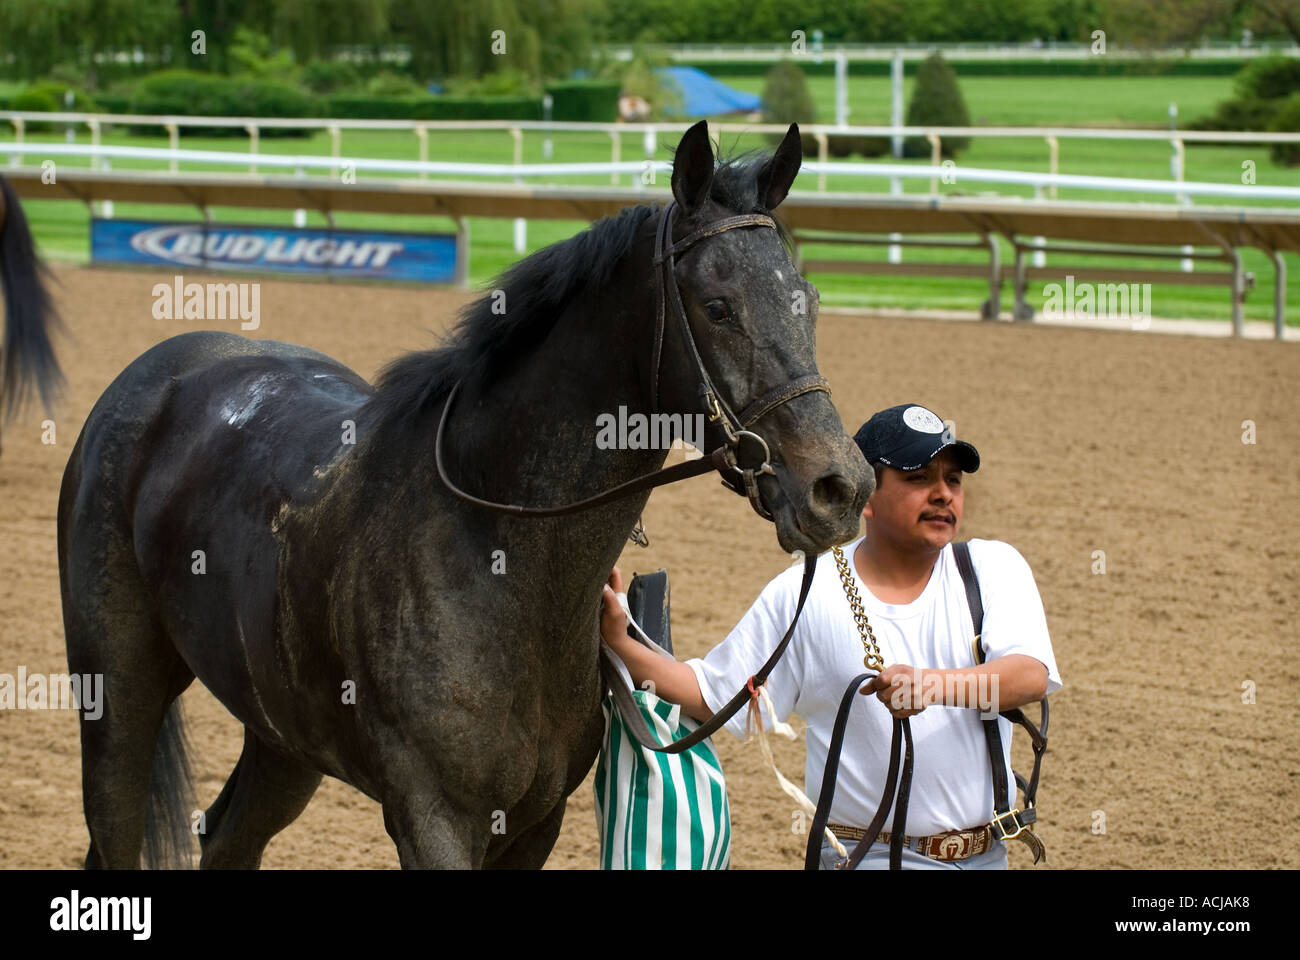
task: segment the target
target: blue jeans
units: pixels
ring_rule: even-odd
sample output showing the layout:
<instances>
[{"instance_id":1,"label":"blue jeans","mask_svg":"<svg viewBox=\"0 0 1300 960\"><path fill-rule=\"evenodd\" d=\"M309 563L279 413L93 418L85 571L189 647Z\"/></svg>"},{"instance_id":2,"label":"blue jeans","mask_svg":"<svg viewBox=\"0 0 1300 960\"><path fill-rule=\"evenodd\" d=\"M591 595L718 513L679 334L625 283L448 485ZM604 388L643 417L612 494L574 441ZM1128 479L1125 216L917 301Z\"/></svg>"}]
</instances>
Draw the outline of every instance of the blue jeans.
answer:
<instances>
[{"instance_id":1,"label":"blue jeans","mask_svg":"<svg viewBox=\"0 0 1300 960\"><path fill-rule=\"evenodd\" d=\"M997 841L990 850L967 859L949 862L939 861L919 853L906 846L902 848L901 868L905 870L942 870L946 869L967 870L987 870L1008 869L1008 860L1004 841ZM889 844L875 842L857 866L858 870L889 870ZM823 841L820 858L820 865L823 870L833 869L838 855L827 839ZM843 844L851 854L856 844L853 840Z\"/></svg>"}]
</instances>

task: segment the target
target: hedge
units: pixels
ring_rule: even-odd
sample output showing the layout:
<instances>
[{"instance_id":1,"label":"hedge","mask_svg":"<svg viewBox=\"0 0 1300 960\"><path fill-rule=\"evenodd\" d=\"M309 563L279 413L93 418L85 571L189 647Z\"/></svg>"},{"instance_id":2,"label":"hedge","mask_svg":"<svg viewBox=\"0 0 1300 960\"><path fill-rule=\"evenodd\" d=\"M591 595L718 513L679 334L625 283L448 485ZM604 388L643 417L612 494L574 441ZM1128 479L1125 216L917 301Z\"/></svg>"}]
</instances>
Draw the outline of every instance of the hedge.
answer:
<instances>
[{"instance_id":1,"label":"hedge","mask_svg":"<svg viewBox=\"0 0 1300 960\"><path fill-rule=\"evenodd\" d=\"M1281 101L1274 116L1271 129L1277 132L1294 132L1300 130L1300 91ZM1270 155L1274 163L1289 167L1300 165L1300 144L1292 143L1276 143L1271 146Z\"/></svg>"},{"instance_id":2,"label":"hedge","mask_svg":"<svg viewBox=\"0 0 1300 960\"><path fill-rule=\"evenodd\" d=\"M616 81L579 80L553 83L546 87L546 92L553 97L552 116L553 121L576 122L615 122L618 118L618 103L620 84Z\"/></svg>"},{"instance_id":3,"label":"hedge","mask_svg":"<svg viewBox=\"0 0 1300 960\"><path fill-rule=\"evenodd\" d=\"M56 112L64 108L46 91L29 88L13 96L10 100L8 108L15 111L36 112ZM53 125L47 122L27 121L25 128L28 132L49 132Z\"/></svg>"},{"instance_id":4,"label":"hedge","mask_svg":"<svg viewBox=\"0 0 1300 960\"><path fill-rule=\"evenodd\" d=\"M248 77L219 75L182 70L168 70L146 76L137 83L129 102L129 113L153 115L281 117L311 117L319 114L319 102L315 97L290 84ZM207 136L247 136L242 128L208 128L192 127L187 132ZM308 136L311 130L270 128L261 131L267 136ZM156 133L156 128L150 127L139 132Z\"/></svg>"},{"instance_id":5,"label":"hedge","mask_svg":"<svg viewBox=\"0 0 1300 960\"><path fill-rule=\"evenodd\" d=\"M1293 132L1300 128L1297 124L1296 98L1300 96L1300 59L1277 57L1255 61L1242 70L1235 82L1236 97L1217 103L1214 114L1197 118L1187 125L1193 130L1243 130ZM1300 153L1291 145L1278 144L1271 152L1275 162L1293 166Z\"/></svg>"}]
</instances>

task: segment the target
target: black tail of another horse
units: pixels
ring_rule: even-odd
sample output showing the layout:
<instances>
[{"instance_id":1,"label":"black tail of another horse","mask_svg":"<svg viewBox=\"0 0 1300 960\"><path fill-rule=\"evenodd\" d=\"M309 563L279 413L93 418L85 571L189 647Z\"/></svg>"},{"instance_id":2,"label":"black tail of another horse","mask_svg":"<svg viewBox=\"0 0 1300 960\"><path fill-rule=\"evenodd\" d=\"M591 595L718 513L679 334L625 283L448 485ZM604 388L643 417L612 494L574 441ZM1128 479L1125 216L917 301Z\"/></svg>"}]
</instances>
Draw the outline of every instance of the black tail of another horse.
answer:
<instances>
[{"instance_id":1,"label":"black tail of another horse","mask_svg":"<svg viewBox=\"0 0 1300 960\"><path fill-rule=\"evenodd\" d=\"M145 824L144 865L149 869L172 868L188 868L193 866L193 841L191 816L195 801L180 699L172 703L166 715L156 743Z\"/></svg>"},{"instance_id":2,"label":"black tail of another horse","mask_svg":"<svg viewBox=\"0 0 1300 960\"><path fill-rule=\"evenodd\" d=\"M50 296L45 284L44 267L37 256L28 223L14 191L6 179L0 175L0 191L3 195L3 221L0 225L0 276L6 307L4 328L1 408L11 417L27 401L35 384L47 412L64 384L49 336L57 321Z\"/></svg>"}]
</instances>

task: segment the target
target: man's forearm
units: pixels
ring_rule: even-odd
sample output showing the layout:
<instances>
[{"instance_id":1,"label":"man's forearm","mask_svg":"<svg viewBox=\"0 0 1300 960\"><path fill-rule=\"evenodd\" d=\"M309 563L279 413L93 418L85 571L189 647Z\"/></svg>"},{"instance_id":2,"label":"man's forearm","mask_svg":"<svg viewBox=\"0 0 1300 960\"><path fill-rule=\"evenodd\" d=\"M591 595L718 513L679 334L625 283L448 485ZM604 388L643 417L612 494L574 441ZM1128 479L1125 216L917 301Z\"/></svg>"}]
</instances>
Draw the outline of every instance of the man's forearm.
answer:
<instances>
[{"instance_id":1,"label":"man's forearm","mask_svg":"<svg viewBox=\"0 0 1300 960\"><path fill-rule=\"evenodd\" d=\"M695 673L687 664L657 654L631 638L611 646L627 667L634 683L638 688L649 689L662 699L679 704L687 715L699 722L704 722L711 718L713 713L704 702ZM653 684L653 688L647 688L647 683Z\"/></svg>"},{"instance_id":2,"label":"man's forearm","mask_svg":"<svg viewBox=\"0 0 1300 960\"><path fill-rule=\"evenodd\" d=\"M921 690L926 703L958 707L974 707L995 712L1013 709L1042 699L1046 693L1048 668L1038 660L1026 655L1012 654L978 666L950 670L926 669L921 670Z\"/></svg>"}]
</instances>

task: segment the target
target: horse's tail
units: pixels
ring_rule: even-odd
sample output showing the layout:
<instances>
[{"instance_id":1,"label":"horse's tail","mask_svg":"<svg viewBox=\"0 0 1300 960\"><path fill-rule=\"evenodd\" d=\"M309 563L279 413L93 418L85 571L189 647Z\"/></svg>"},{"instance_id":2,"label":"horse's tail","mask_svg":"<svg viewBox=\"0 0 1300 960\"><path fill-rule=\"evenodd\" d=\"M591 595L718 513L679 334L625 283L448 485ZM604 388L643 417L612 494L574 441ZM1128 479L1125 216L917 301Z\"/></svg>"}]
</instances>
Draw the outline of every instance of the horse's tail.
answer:
<instances>
[{"instance_id":1,"label":"horse's tail","mask_svg":"<svg viewBox=\"0 0 1300 960\"><path fill-rule=\"evenodd\" d=\"M6 312L2 348L3 368L0 372L3 388L0 405L11 417L26 402L35 383L47 412L62 388L63 378L48 334L58 322L44 278L45 269L37 255L27 220L13 187L0 175L0 279L6 303Z\"/></svg>"},{"instance_id":2,"label":"horse's tail","mask_svg":"<svg viewBox=\"0 0 1300 960\"><path fill-rule=\"evenodd\" d=\"M167 712L155 748L145 826L144 861L146 867L152 869L190 868L194 865L190 815L195 802L180 698L176 698Z\"/></svg>"}]
</instances>

